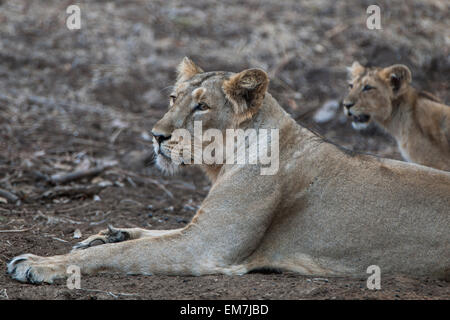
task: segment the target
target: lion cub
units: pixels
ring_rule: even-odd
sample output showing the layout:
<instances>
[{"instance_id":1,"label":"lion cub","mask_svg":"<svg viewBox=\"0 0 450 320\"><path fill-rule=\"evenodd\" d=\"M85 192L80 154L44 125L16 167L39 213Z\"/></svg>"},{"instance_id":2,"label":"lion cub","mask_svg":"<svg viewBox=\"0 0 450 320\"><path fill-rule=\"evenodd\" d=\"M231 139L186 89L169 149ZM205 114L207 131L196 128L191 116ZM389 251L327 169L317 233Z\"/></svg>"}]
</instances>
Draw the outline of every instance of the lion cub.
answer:
<instances>
[{"instance_id":1,"label":"lion cub","mask_svg":"<svg viewBox=\"0 0 450 320\"><path fill-rule=\"evenodd\" d=\"M358 130L363 129L373 120L393 136L396 140L404 160L443 170L450 171L450 107L444 104L431 94L414 89L411 85L411 72L407 66L398 64L383 68L365 68L356 61L349 69L350 79L350 91L343 102L345 114L353 119L352 126Z\"/></svg>"}]
</instances>

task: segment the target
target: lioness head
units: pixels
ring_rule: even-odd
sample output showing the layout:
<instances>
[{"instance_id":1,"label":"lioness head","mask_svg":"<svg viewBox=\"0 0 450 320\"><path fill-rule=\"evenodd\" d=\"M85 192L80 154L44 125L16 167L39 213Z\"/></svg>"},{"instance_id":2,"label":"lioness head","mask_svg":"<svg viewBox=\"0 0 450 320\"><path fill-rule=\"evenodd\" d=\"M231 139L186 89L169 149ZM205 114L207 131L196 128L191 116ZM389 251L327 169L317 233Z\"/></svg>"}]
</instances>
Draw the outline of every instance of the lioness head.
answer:
<instances>
[{"instance_id":1,"label":"lioness head","mask_svg":"<svg viewBox=\"0 0 450 320\"><path fill-rule=\"evenodd\" d=\"M237 128L240 124L253 118L262 104L268 85L269 80L267 74L259 69L248 69L236 74L228 72L205 72L188 58L184 58L178 67L178 74L176 83L170 95L169 108L163 118L157 122L152 130L154 150L157 157L156 162L157 166L165 172L172 173L181 165L195 163L195 154L200 147L205 147L209 142L198 141L199 135L209 129L213 129L225 136L225 129ZM192 137L187 139L183 134ZM185 158L187 153L189 159Z\"/></svg>"},{"instance_id":2,"label":"lioness head","mask_svg":"<svg viewBox=\"0 0 450 320\"><path fill-rule=\"evenodd\" d=\"M398 64L383 68L366 68L357 62L355 62L348 68L350 81L349 86L350 90L343 102L344 108L344 113L353 120L352 123L353 128L358 129L366 128L371 120L383 122L389 118L393 111L392 101L393 101L404 93L411 81L411 73L407 66Z\"/></svg>"}]
</instances>

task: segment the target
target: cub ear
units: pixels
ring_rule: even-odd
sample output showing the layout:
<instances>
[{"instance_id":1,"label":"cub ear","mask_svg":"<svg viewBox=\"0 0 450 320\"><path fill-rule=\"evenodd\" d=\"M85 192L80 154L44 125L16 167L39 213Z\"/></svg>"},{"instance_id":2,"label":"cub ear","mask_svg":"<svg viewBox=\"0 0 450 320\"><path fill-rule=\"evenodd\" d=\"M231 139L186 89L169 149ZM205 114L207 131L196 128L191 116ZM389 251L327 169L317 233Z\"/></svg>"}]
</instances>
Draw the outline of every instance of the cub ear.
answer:
<instances>
[{"instance_id":1,"label":"cub ear","mask_svg":"<svg viewBox=\"0 0 450 320\"><path fill-rule=\"evenodd\" d=\"M348 75L349 79L351 80L355 78L363 72L365 68L357 61L354 61L352 65L353 66L347 67Z\"/></svg>"},{"instance_id":2,"label":"cub ear","mask_svg":"<svg viewBox=\"0 0 450 320\"><path fill-rule=\"evenodd\" d=\"M269 80L267 73L260 69L248 69L234 75L228 80L224 81L223 88L224 92L228 100L232 103L234 112L237 117L239 123L251 118L256 114L262 104L264 98L268 88Z\"/></svg>"},{"instance_id":3,"label":"cub ear","mask_svg":"<svg viewBox=\"0 0 450 320\"><path fill-rule=\"evenodd\" d=\"M381 77L390 84L394 93L398 95L402 92L404 88L406 88L407 84L411 83L412 77L411 72L407 66L399 64L398 64L382 69L380 72Z\"/></svg>"},{"instance_id":4,"label":"cub ear","mask_svg":"<svg viewBox=\"0 0 450 320\"><path fill-rule=\"evenodd\" d=\"M188 57L184 57L182 61L180 63L177 68L177 81L183 81L187 80L191 78L195 75L199 73L203 73L204 71L199 67L190 59Z\"/></svg>"}]
</instances>

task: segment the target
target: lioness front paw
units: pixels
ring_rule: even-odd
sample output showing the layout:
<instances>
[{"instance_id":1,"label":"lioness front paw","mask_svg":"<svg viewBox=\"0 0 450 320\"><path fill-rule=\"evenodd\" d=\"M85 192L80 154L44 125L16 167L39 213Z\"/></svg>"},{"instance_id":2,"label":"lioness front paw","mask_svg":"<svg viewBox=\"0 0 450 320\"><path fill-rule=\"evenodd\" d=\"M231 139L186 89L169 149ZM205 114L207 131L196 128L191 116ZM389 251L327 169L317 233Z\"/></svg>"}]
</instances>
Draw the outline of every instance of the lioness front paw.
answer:
<instances>
[{"instance_id":1,"label":"lioness front paw","mask_svg":"<svg viewBox=\"0 0 450 320\"><path fill-rule=\"evenodd\" d=\"M7 266L7 272L12 278L21 282L36 284L44 282L49 283L53 283L53 280L65 277L65 270L62 264L57 263L50 258L41 257L31 254L23 254L12 259Z\"/></svg>"},{"instance_id":2,"label":"lioness front paw","mask_svg":"<svg viewBox=\"0 0 450 320\"><path fill-rule=\"evenodd\" d=\"M73 246L72 251L76 250L85 249L91 247L108 243L113 243L125 241L130 239L130 234L126 231L112 227L110 224L107 229L101 231L97 234L89 237Z\"/></svg>"}]
</instances>

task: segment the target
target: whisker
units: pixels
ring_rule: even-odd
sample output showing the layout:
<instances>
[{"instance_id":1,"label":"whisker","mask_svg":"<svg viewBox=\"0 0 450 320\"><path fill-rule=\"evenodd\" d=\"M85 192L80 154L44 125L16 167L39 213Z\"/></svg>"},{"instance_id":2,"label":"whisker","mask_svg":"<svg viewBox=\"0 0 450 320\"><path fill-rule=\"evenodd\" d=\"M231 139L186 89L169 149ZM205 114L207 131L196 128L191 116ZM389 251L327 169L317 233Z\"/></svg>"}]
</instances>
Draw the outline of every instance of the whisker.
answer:
<instances>
[{"instance_id":1,"label":"whisker","mask_svg":"<svg viewBox=\"0 0 450 320\"><path fill-rule=\"evenodd\" d=\"M170 85L172 86L168 86L160 90L160 92L164 91L168 89L172 89L176 86Z\"/></svg>"}]
</instances>

